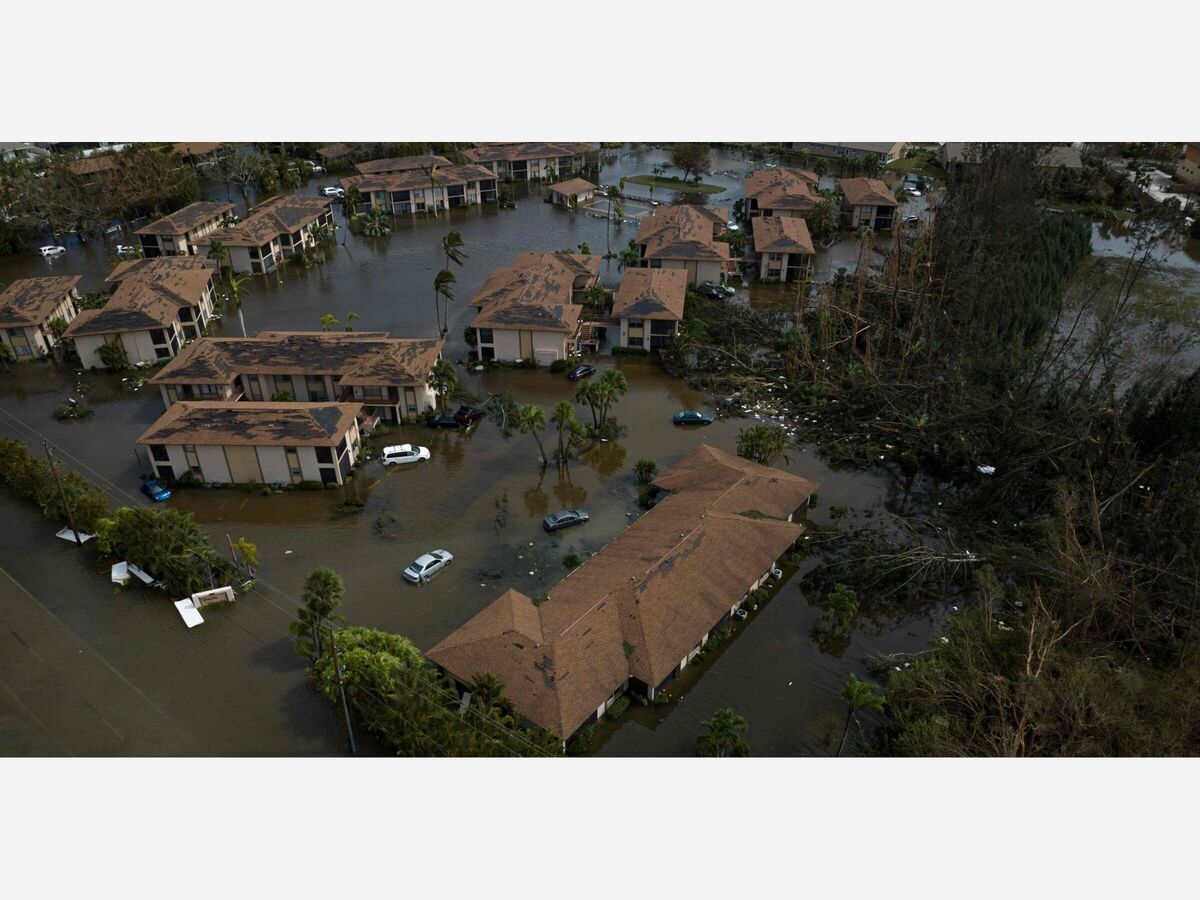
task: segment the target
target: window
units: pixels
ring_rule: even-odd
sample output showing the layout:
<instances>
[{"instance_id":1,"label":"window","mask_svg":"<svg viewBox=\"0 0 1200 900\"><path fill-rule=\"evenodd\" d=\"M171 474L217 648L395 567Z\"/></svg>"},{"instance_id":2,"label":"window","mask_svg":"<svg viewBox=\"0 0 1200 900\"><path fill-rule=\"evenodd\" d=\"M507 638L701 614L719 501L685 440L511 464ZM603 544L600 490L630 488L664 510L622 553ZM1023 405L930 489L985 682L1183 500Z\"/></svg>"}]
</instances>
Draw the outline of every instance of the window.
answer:
<instances>
[{"instance_id":1,"label":"window","mask_svg":"<svg viewBox=\"0 0 1200 900\"><path fill-rule=\"evenodd\" d=\"M364 399L371 400L379 400L383 398L382 388L378 386L363 386L363 393Z\"/></svg>"},{"instance_id":2,"label":"window","mask_svg":"<svg viewBox=\"0 0 1200 900\"><path fill-rule=\"evenodd\" d=\"M479 334L479 342L482 344L494 344L493 330L489 328L482 328L478 330Z\"/></svg>"},{"instance_id":3,"label":"window","mask_svg":"<svg viewBox=\"0 0 1200 900\"><path fill-rule=\"evenodd\" d=\"M637 347L639 348L643 346L643 338L640 336L634 337L629 335L628 340L628 345L631 347Z\"/></svg>"},{"instance_id":4,"label":"window","mask_svg":"<svg viewBox=\"0 0 1200 900\"><path fill-rule=\"evenodd\" d=\"M199 387L199 392L202 397L210 397L218 395L218 388L216 385L208 384L201 384Z\"/></svg>"},{"instance_id":5,"label":"window","mask_svg":"<svg viewBox=\"0 0 1200 900\"><path fill-rule=\"evenodd\" d=\"M156 358L161 359L167 359L172 356L170 348L163 346L155 348Z\"/></svg>"},{"instance_id":6,"label":"window","mask_svg":"<svg viewBox=\"0 0 1200 900\"><path fill-rule=\"evenodd\" d=\"M282 376L276 375L273 379L275 393L286 391L293 394L293 386L291 378L287 376Z\"/></svg>"},{"instance_id":7,"label":"window","mask_svg":"<svg viewBox=\"0 0 1200 900\"><path fill-rule=\"evenodd\" d=\"M639 318L630 318L628 321L628 326L632 328L643 328L643 320Z\"/></svg>"},{"instance_id":8,"label":"window","mask_svg":"<svg viewBox=\"0 0 1200 900\"><path fill-rule=\"evenodd\" d=\"M316 402L326 401L328 398L326 394L324 379L320 376L306 376L306 385L309 395L310 400Z\"/></svg>"},{"instance_id":9,"label":"window","mask_svg":"<svg viewBox=\"0 0 1200 900\"><path fill-rule=\"evenodd\" d=\"M151 329L150 334L151 340L153 344L164 344L168 341L164 331L160 329Z\"/></svg>"},{"instance_id":10,"label":"window","mask_svg":"<svg viewBox=\"0 0 1200 900\"><path fill-rule=\"evenodd\" d=\"M169 454L166 447L163 445L151 445L150 450L152 458L156 461L165 462L169 462Z\"/></svg>"},{"instance_id":11,"label":"window","mask_svg":"<svg viewBox=\"0 0 1200 900\"><path fill-rule=\"evenodd\" d=\"M319 446L315 448L316 457L319 464L332 465L334 461L332 448L327 446Z\"/></svg>"},{"instance_id":12,"label":"window","mask_svg":"<svg viewBox=\"0 0 1200 900\"><path fill-rule=\"evenodd\" d=\"M8 335L14 337L20 337L22 334L22 328L8 328L7 331Z\"/></svg>"}]
</instances>

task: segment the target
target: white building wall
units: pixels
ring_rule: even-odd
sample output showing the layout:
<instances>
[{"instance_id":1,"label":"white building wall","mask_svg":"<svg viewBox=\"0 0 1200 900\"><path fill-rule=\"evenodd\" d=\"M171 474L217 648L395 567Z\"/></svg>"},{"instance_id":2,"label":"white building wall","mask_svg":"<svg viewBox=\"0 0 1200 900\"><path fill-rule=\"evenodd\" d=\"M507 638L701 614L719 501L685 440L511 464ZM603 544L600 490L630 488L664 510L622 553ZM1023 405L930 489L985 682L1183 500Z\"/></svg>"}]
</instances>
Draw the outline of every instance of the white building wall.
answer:
<instances>
[{"instance_id":1,"label":"white building wall","mask_svg":"<svg viewBox=\"0 0 1200 900\"><path fill-rule=\"evenodd\" d=\"M563 332L532 331L532 340L533 358L540 364L546 364L558 359L565 359L567 355L566 350L566 338Z\"/></svg>"},{"instance_id":2,"label":"white building wall","mask_svg":"<svg viewBox=\"0 0 1200 900\"><path fill-rule=\"evenodd\" d=\"M103 336L97 335L87 335L74 338L75 347L81 360L82 368L104 368L105 365L98 355L98 350L105 342Z\"/></svg>"},{"instance_id":3,"label":"white building wall","mask_svg":"<svg viewBox=\"0 0 1200 900\"><path fill-rule=\"evenodd\" d=\"M251 261L249 254L249 248L237 246L235 247L228 247L229 260L229 264L233 272L237 274L243 274L252 272Z\"/></svg>"},{"instance_id":4,"label":"white building wall","mask_svg":"<svg viewBox=\"0 0 1200 900\"><path fill-rule=\"evenodd\" d=\"M287 462L286 453L283 447L258 447L257 451L261 472L265 483L270 484L280 483L285 484L291 484L291 473Z\"/></svg>"},{"instance_id":5,"label":"white building wall","mask_svg":"<svg viewBox=\"0 0 1200 900\"><path fill-rule=\"evenodd\" d=\"M493 329L493 335L495 350L495 359L500 360L521 360L519 330Z\"/></svg>"},{"instance_id":6,"label":"white building wall","mask_svg":"<svg viewBox=\"0 0 1200 900\"><path fill-rule=\"evenodd\" d=\"M196 453L201 465L203 481L207 483L217 483L226 484L232 481L227 461L222 446L197 445Z\"/></svg>"},{"instance_id":7,"label":"white building wall","mask_svg":"<svg viewBox=\"0 0 1200 900\"><path fill-rule=\"evenodd\" d=\"M159 361L149 331L123 332L120 337L130 363L148 362L153 363Z\"/></svg>"},{"instance_id":8,"label":"white building wall","mask_svg":"<svg viewBox=\"0 0 1200 900\"><path fill-rule=\"evenodd\" d=\"M321 473L317 460L315 448L310 446L302 446L297 448L303 479L310 481L321 481Z\"/></svg>"}]
</instances>

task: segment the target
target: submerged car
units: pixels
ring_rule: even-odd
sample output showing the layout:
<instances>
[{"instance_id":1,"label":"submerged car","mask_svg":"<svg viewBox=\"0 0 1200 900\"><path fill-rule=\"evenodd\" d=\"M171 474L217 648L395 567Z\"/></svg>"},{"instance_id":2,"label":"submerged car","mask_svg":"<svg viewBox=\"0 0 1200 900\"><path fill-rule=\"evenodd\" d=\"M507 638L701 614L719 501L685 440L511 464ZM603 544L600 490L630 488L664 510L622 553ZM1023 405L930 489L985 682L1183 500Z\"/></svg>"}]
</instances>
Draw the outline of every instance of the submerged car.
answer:
<instances>
[{"instance_id":1,"label":"submerged car","mask_svg":"<svg viewBox=\"0 0 1200 900\"><path fill-rule=\"evenodd\" d=\"M914 225L918 224L919 220L919 216L915 214L905 214L902 220L905 225Z\"/></svg>"},{"instance_id":2,"label":"submerged car","mask_svg":"<svg viewBox=\"0 0 1200 900\"><path fill-rule=\"evenodd\" d=\"M543 526L546 531L551 532L589 521L588 513L582 509L563 509L544 517Z\"/></svg>"},{"instance_id":3,"label":"submerged car","mask_svg":"<svg viewBox=\"0 0 1200 900\"><path fill-rule=\"evenodd\" d=\"M454 415L447 413L431 413L426 419L426 423L429 427L440 428L460 428L461 424Z\"/></svg>"},{"instance_id":4,"label":"submerged car","mask_svg":"<svg viewBox=\"0 0 1200 900\"><path fill-rule=\"evenodd\" d=\"M594 366L584 364L576 367L567 374L567 378L572 381L577 381L591 376L595 374L597 370Z\"/></svg>"},{"instance_id":5,"label":"submerged car","mask_svg":"<svg viewBox=\"0 0 1200 900\"><path fill-rule=\"evenodd\" d=\"M403 571L403 577L408 581L415 584L422 584L451 563L453 559L452 553L443 549L438 549L421 556Z\"/></svg>"},{"instance_id":6,"label":"submerged car","mask_svg":"<svg viewBox=\"0 0 1200 900\"><path fill-rule=\"evenodd\" d=\"M381 462L385 466L399 465L423 461L428 461L431 457L430 451L426 447L410 444L403 444L385 447L382 452Z\"/></svg>"},{"instance_id":7,"label":"submerged car","mask_svg":"<svg viewBox=\"0 0 1200 900\"><path fill-rule=\"evenodd\" d=\"M705 281L700 286L700 290L705 295L713 298L726 297L731 297L736 294L736 290L726 284L709 281Z\"/></svg>"},{"instance_id":8,"label":"submerged car","mask_svg":"<svg viewBox=\"0 0 1200 900\"><path fill-rule=\"evenodd\" d=\"M345 194L344 190L339 187L328 186L320 189L320 194L327 197L344 198Z\"/></svg>"},{"instance_id":9,"label":"submerged car","mask_svg":"<svg viewBox=\"0 0 1200 900\"><path fill-rule=\"evenodd\" d=\"M151 480L143 481L140 487L140 491L146 496L152 500L158 502L167 501L172 495L171 491L162 480Z\"/></svg>"},{"instance_id":10,"label":"submerged car","mask_svg":"<svg viewBox=\"0 0 1200 900\"><path fill-rule=\"evenodd\" d=\"M683 410L674 414L673 419L673 423L677 425L710 425L714 420L712 415L695 410Z\"/></svg>"},{"instance_id":11,"label":"submerged car","mask_svg":"<svg viewBox=\"0 0 1200 900\"><path fill-rule=\"evenodd\" d=\"M483 418L484 414L483 410L467 405L462 405L455 411L454 418L458 424L465 426L469 426Z\"/></svg>"},{"instance_id":12,"label":"submerged car","mask_svg":"<svg viewBox=\"0 0 1200 900\"><path fill-rule=\"evenodd\" d=\"M41 246L39 251L43 257L53 257L64 254L67 252L65 247L59 246Z\"/></svg>"}]
</instances>

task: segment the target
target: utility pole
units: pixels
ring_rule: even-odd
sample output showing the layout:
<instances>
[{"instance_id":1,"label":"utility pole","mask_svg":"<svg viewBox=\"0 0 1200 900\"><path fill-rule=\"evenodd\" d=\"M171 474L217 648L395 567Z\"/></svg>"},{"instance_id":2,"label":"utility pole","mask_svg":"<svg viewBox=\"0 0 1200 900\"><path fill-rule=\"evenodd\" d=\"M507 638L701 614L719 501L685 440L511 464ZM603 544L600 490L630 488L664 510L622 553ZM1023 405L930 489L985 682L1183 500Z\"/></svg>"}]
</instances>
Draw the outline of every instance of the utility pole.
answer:
<instances>
[{"instance_id":1,"label":"utility pole","mask_svg":"<svg viewBox=\"0 0 1200 900\"><path fill-rule=\"evenodd\" d=\"M58 474L50 447L47 441L43 441L43 446L48 462L50 471L54 479L66 516L68 525L77 544L82 545L83 541L75 524L70 505Z\"/></svg>"},{"instance_id":2,"label":"utility pole","mask_svg":"<svg viewBox=\"0 0 1200 900\"><path fill-rule=\"evenodd\" d=\"M356 755L356 747L349 712L345 694L342 673L339 660L336 642L336 634L334 628L330 625L330 639L336 675L349 741L351 753Z\"/></svg>"}]
</instances>

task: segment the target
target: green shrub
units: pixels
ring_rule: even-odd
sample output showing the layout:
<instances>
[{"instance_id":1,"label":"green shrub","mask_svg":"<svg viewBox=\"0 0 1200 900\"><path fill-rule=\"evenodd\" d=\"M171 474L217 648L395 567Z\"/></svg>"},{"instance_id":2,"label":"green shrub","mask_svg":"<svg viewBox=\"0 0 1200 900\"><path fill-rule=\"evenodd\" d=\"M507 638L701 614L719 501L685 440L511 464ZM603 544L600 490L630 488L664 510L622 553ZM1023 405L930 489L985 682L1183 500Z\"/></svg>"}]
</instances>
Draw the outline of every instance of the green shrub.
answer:
<instances>
[{"instance_id":1,"label":"green shrub","mask_svg":"<svg viewBox=\"0 0 1200 900\"><path fill-rule=\"evenodd\" d=\"M611 718L616 719L620 718L628 709L630 705L630 701L628 695L621 695L609 708L607 713Z\"/></svg>"},{"instance_id":2,"label":"green shrub","mask_svg":"<svg viewBox=\"0 0 1200 900\"><path fill-rule=\"evenodd\" d=\"M578 567L582 564L582 559L578 554L572 553L564 556L562 563L564 568L570 569L574 569Z\"/></svg>"},{"instance_id":3,"label":"green shrub","mask_svg":"<svg viewBox=\"0 0 1200 900\"><path fill-rule=\"evenodd\" d=\"M555 359L549 367L551 372L557 374L567 371L571 366L571 361L567 359Z\"/></svg>"},{"instance_id":4,"label":"green shrub","mask_svg":"<svg viewBox=\"0 0 1200 900\"><path fill-rule=\"evenodd\" d=\"M298 485L298 489L307 491L324 490L324 483L320 481L308 480L303 480Z\"/></svg>"},{"instance_id":5,"label":"green shrub","mask_svg":"<svg viewBox=\"0 0 1200 900\"><path fill-rule=\"evenodd\" d=\"M57 466L61 493L48 462L31 455L23 442L0 439L0 480L17 496L35 503L41 508L44 516L53 522L67 524L67 518L61 495L66 495L76 528L94 533L100 520L108 514L108 501L105 493L76 473Z\"/></svg>"}]
</instances>

